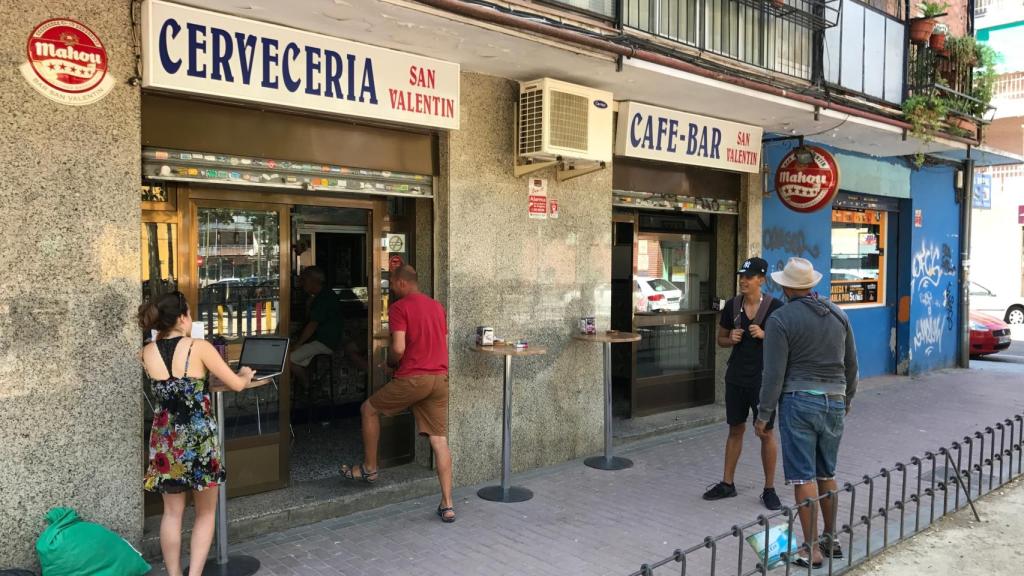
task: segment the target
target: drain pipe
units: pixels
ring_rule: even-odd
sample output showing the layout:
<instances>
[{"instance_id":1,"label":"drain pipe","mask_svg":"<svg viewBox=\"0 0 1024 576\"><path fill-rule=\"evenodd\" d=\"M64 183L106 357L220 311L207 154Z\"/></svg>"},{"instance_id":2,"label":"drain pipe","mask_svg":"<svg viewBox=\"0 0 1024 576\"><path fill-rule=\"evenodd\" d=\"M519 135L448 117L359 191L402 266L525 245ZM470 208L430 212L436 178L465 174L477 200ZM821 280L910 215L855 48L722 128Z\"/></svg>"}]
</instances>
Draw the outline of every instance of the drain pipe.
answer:
<instances>
[{"instance_id":1,"label":"drain pipe","mask_svg":"<svg viewBox=\"0 0 1024 576\"><path fill-rule=\"evenodd\" d=\"M689 62L647 50L617 44L608 40L508 14L486 6L464 2L460 0L416 0L419 3L445 11L526 31L630 58L634 58L707 78L782 97L821 108L878 122L908 131L912 126L904 121L826 100L780 88L761 82L714 71ZM970 145L975 143L965 138L943 135L947 139Z\"/></svg>"},{"instance_id":2,"label":"drain pipe","mask_svg":"<svg viewBox=\"0 0 1024 576\"><path fill-rule=\"evenodd\" d=\"M969 318L970 302L970 257L974 175L975 161L971 156L971 146L967 150L967 156L963 163L963 179L960 195L961 201L960 224L960 288L959 347L958 368L969 368L970 352Z\"/></svg>"}]
</instances>

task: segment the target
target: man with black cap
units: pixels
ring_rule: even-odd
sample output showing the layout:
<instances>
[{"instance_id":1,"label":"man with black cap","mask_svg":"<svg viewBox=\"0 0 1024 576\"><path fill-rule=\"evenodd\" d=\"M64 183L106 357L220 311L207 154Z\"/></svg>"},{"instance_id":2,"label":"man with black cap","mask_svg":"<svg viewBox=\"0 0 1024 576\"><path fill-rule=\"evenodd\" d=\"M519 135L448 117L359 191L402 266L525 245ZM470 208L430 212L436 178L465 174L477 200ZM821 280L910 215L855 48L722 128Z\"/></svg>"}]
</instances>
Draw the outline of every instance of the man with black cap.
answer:
<instances>
[{"instance_id":1,"label":"man with black cap","mask_svg":"<svg viewBox=\"0 0 1024 576\"><path fill-rule=\"evenodd\" d=\"M762 379L764 324L769 315L782 306L781 302L762 292L767 272L767 261L754 257L744 261L738 271L740 294L726 303L721 312L717 340L719 347L732 348L725 375L725 393L727 421L729 433L726 445L723 479L702 495L705 500L716 500L736 496L734 475L742 449L744 433L748 419L756 421ZM768 510L777 510L782 506L774 487L774 477L779 447L769 425L769 433L761 437L761 456L765 478L764 488L760 498Z\"/></svg>"}]
</instances>

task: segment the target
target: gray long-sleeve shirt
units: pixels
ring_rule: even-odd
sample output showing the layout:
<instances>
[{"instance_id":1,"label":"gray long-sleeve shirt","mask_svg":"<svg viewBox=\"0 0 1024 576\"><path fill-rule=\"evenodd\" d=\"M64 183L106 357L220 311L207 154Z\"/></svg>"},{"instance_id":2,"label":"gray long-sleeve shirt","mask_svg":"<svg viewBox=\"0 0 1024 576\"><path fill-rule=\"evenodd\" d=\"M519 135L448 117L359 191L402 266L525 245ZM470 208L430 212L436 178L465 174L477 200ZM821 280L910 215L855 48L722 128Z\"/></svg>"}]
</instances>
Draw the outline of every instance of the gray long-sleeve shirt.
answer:
<instances>
[{"instance_id":1,"label":"gray long-sleeve shirt","mask_svg":"<svg viewBox=\"0 0 1024 576\"><path fill-rule=\"evenodd\" d=\"M858 384L858 367L856 347L850 322L845 313L835 305L812 294L794 299L774 313L766 322L764 344L764 366L757 419L767 422L775 412L782 392L813 391L830 394L845 394L847 403L852 400Z\"/></svg>"}]
</instances>

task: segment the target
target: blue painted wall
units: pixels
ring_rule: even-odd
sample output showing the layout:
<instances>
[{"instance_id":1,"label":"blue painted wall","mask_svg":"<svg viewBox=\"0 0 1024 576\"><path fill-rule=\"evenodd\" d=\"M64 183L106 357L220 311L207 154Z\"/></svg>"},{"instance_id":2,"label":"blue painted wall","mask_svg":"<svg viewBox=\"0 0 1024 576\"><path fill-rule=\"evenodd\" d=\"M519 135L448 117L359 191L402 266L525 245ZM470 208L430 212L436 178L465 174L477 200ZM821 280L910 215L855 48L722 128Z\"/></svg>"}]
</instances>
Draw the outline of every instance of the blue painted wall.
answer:
<instances>
[{"instance_id":1,"label":"blue painted wall","mask_svg":"<svg viewBox=\"0 0 1024 576\"><path fill-rule=\"evenodd\" d=\"M910 266L908 347L906 356L909 374L917 374L936 369L956 366L959 302L959 206L955 200L954 168L950 167L924 167L912 175L912 202L914 211L921 210L922 227L912 227Z\"/></svg>"},{"instance_id":2,"label":"blue painted wall","mask_svg":"<svg viewBox=\"0 0 1024 576\"><path fill-rule=\"evenodd\" d=\"M831 258L831 212L827 209L805 214L796 212L783 205L774 192L763 200L763 219L762 256L768 263L770 271L781 270L789 257L798 256L808 259L824 276L819 288L820 294L829 294ZM775 171L784 156L797 145L797 141L785 141L765 145L765 158L772 171L769 176L770 188L774 190ZM783 298L782 290L768 279L767 290L776 297Z\"/></svg>"},{"instance_id":3,"label":"blue painted wall","mask_svg":"<svg viewBox=\"0 0 1024 576\"><path fill-rule=\"evenodd\" d=\"M954 200L953 167L927 167L910 175L911 200L901 201L899 214L890 214L887 295L885 307L851 308L847 310L855 333L862 378L898 372L914 374L955 365L956 353L957 290L958 242L958 206ZM763 224L762 253L772 271L781 269L790 256L799 256L809 259L824 276L817 292L824 295L830 294L831 240L831 214L829 209L807 214L794 212L783 205L775 193L763 199ZM795 140L765 145L765 158L771 168L770 182L774 182L774 171L785 154L797 145ZM915 229L912 225L914 209L922 209L923 227ZM781 289L769 281L766 289L781 298ZM902 160L870 160L903 166ZM849 152L842 152L848 156L860 156ZM823 145L834 153L839 150Z\"/></svg>"}]
</instances>

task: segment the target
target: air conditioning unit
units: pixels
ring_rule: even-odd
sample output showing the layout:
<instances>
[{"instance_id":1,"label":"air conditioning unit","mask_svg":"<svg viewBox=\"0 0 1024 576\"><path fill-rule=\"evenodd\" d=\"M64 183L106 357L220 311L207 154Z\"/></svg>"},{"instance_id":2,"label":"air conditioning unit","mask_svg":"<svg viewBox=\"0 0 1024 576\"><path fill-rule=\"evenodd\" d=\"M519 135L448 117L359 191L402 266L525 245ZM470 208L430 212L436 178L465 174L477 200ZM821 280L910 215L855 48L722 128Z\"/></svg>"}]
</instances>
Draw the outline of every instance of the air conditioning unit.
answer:
<instances>
[{"instance_id":1,"label":"air conditioning unit","mask_svg":"<svg viewBox=\"0 0 1024 576\"><path fill-rule=\"evenodd\" d=\"M548 161L558 159L610 162L612 158L613 142L613 128L612 93L548 78L520 83L518 140L517 144L518 157L532 161Z\"/></svg>"}]
</instances>

